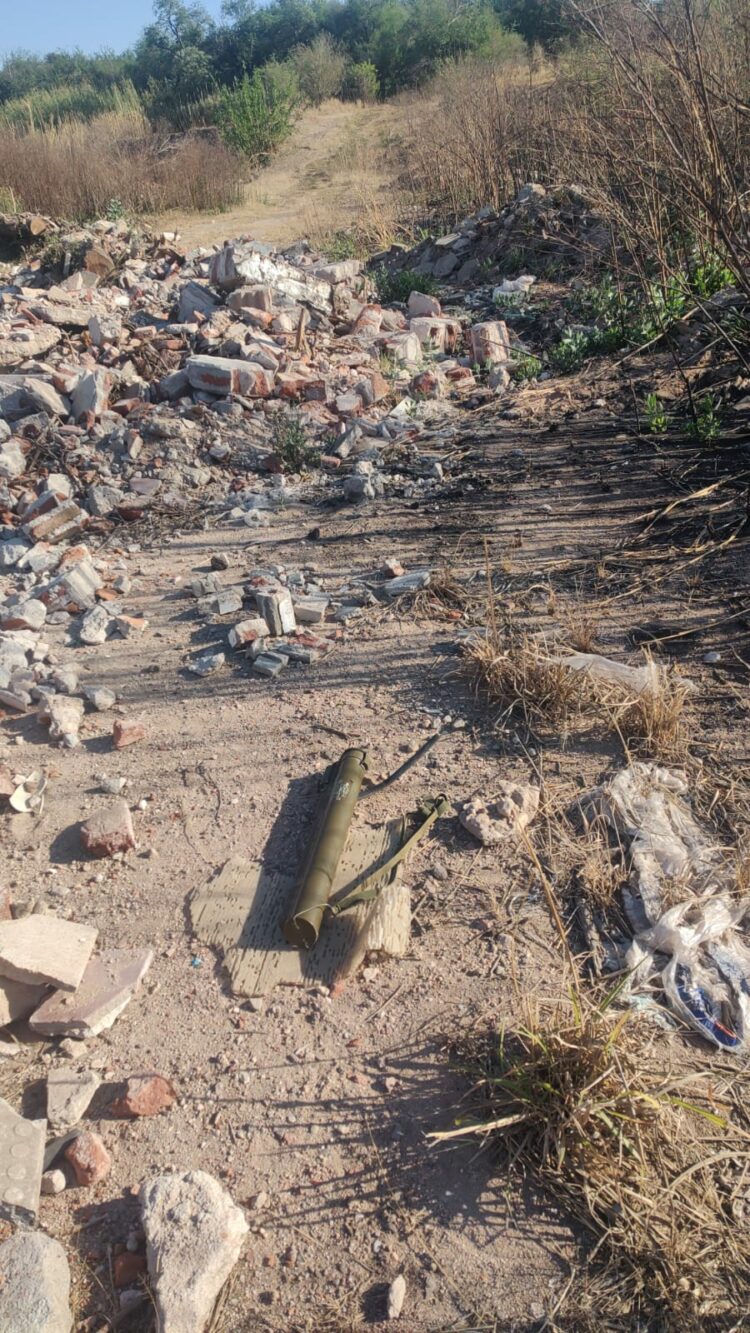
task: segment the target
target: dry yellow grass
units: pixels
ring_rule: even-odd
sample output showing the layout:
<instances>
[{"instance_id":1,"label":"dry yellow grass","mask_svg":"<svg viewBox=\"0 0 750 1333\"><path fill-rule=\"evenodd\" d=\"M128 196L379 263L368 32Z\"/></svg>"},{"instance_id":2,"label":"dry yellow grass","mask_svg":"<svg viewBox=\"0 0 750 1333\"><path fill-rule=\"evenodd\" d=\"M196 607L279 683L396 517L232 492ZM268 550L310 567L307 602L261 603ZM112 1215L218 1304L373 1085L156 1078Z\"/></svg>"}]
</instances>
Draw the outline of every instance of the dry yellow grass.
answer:
<instances>
[{"instance_id":1,"label":"dry yellow grass","mask_svg":"<svg viewBox=\"0 0 750 1333\"><path fill-rule=\"evenodd\" d=\"M431 1138L443 1144L469 1136L479 1138L497 1161L503 1176L510 1170L535 1178L580 1219L594 1244L587 1287L571 1294L570 1308L588 1305L592 1328L631 1330L636 1327L693 1330L731 1326L717 1322L744 1308L744 1290L750 1268L750 1234L738 1215L744 1211L744 1180L750 1158L750 1145L738 1111L746 1076L726 1070L709 1081L698 1073L687 1077L669 1071L662 1052L649 1050L650 1035L632 1014L613 1016L610 994L598 1006L578 1000L549 1009L529 1008L525 1023L501 1032L472 1034L458 1043L457 1056L470 1084L466 1108L454 1128L435 1132ZM577 1327L565 1317L549 1327Z\"/></svg>"}]
</instances>

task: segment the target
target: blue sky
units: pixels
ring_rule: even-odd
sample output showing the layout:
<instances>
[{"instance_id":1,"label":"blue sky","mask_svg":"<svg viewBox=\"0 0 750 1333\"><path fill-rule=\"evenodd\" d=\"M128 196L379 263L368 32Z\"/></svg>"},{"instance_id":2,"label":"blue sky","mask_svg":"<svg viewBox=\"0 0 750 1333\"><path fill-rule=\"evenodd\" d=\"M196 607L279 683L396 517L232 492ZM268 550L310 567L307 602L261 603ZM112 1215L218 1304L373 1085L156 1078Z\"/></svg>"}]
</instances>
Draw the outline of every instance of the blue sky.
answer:
<instances>
[{"instance_id":1,"label":"blue sky","mask_svg":"<svg viewBox=\"0 0 750 1333\"><path fill-rule=\"evenodd\" d=\"M120 52L131 45L152 17L152 0L30 0L25 4L15 0L0 0L0 60L16 49L41 54L57 49L68 50L79 48L89 54L109 47ZM203 6L213 17L220 17L221 0L202 0Z\"/></svg>"}]
</instances>

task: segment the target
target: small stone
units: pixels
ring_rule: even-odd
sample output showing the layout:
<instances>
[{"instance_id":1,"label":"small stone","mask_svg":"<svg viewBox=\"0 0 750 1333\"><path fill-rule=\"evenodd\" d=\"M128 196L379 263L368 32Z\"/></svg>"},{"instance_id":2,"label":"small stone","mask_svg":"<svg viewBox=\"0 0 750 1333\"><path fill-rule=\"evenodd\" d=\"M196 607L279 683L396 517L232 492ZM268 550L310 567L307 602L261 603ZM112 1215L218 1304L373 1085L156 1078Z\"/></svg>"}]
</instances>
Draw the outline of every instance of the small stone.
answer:
<instances>
[{"instance_id":1,"label":"small stone","mask_svg":"<svg viewBox=\"0 0 750 1333\"><path fill-rule=\"evenodd\" d=\"M40 709L40 721L46 721L49 725L50 740L60 741L65 748L75 748L79 743L79 728L83 717L84 705L81 699L63 695L54 695L47 698Z\"/></svg>"},{"instance_id":2,"label":"small stone","mask_svg":"<svg viewBox=\"0 0 750 1333\"><path fill-rule=\"evenodd\" d=\"M506 782L499 784L497 800L487 804L477 795L464 805L459 815L462 826L484 845L495 845L505 840L511 833L525 829L532 820L538 809L540 793L537 787Z\"/></svg>"},{"instance_id":3,"label":"small stone","mask_svg":"<svg viewBox=\"0 0 750 1333\"><path fill-rule=\"evenodd\" d=\"M57 1053L61 1058L70 1059L81 1059L87 1052L87 1048L84 1043L70 1038L67 1038L60 1042Z\"/></svg>"},{"instance_id":4,"label":"small stone","mask_svg":"<svg viewBox=\"0 0 750 1333\"><path fill-rule=\"evenodd\" d=\"M227 570L230 566L230 562L228 556L223 553L215 553L211 555L210 564L212 570Z\"/></svg>"},{"instance_id":5,"label":"small stone","mask_svg":"<svg viewBox=\"0 0 750 1333\"><path fill-rule=\"evenodd\" d=\"M390 1285L387 1296L387 1316L388 1320L394 1320L399 1318L401 1314L406 1294L406 1283L403 1275L399 1274Z\"/></svg>"},{"instance_id":6,"label":"small stone","mask_svg":"<svg viewBox=\"0 0 750 1333\"><path fill-rule=\"evenodd\" d=\"M384 560L381 568L381 572L386 578L391 579L400 578L404 576L406 572L401 562L392 556Z\"/></svg>"},{"instance_id":7,"label":"small stone","mask_svg":"<svg viewBox=\"0 0 750 1333\"><path fill-rule=\"evenodd\" d=\"M131 813L126 801L120 798L105 809L93 815L81 825L81 841L84 849L97 858L110 857L119 852L125 852L136 846Z\"/></svg>"},{"instance_id":8,"label":"small stone","mask_svg":"<svg viewBox=\"0 0 750 1333\"><path fill-rule=\"evenodd\" d=\"M188 664L188 670L192 673L202 678L215 673L225 665L226 659L224 652L207 652L202 654L192 662Z\"/></svg>"},{"instance_id":9,"label":"small stone","mask_svg":"<svg viewBox=\"0 0 750 1333\"><path fill-rule=\"evenodd\" d=\"M111 1157L99 1135L91 1131L84 1131L73 1140L64 1151L64 1156L73 1168L78 1186L89 1186L98 1183L108 1176L112 1163Z\"/></svg>"},{"instance_id":10,"label":"small stone","mask_svg":"<svg viewBox=\"0 0 750 1333\"><path fill-rule=\"evenodd\" d=\"M112 1102L109 1107L110 1113L119 1118L136 1118L156 1115L172 1106L177 1096L177 1091L169 1080L157 1074L138 1074L128 1078L123 1095Z\"/></svg>"},{"instance_id":11,"label":"small stone","mask_svg":"<svg viewBox=\"0 0 750 1333\"><path fill-rule=\"evenodd\" d=\"M146 728L143 723L136 719L119 718L114 721L112 734L114 750L120 750L140 741L146 737L147 733Z\"/></svg>"},{"instance_id":12,"label":"small stone","mask_svg":"<svg viewBox=\"0 0 750 1333\"><path fill-rule=\"evenodd\" d=\"M103 605L96 605L85 613L79 631L79 637L82 643L89 645L97 645L102 644L106 641L111 625L111 616Z\"/></svg>"},{"instance_id":13,"label":"small stone","mask_svg":"<svg viewBox=\"0 0 750 1333\"><path fill-rule=\"evenodd\" d=\"M83 691L84 697L92 706L97 711L108 711L116 705L117 697L113 690L99 686L86 686Z\"/></svg>"},{"instance_id":14,"label":"small stone","mask_svg":"<svg viewBox=\"0 0 750 1333\"><path fill-rule=\"evenodd\" d=\"M56 1131L65 1131L77 1125L90 1103L101 1082L99 1075L92 1071L77 1073L64 1069L51 1069L47 1079L47 1117L52 1129Z\"/></svg>"},{"instance_id":15,"label":"small stone","mask_svg":"<svg viewBox=\"0 0 750 1333\"><path fill-rule=\"evenodd\" d=\"M0 1327L7 1333L69 1333L73 1326L73 1317L70 1307L70 1274L65 1251L59 1242L41 1232L20 1231L0 1246Z\"/></svg>"},{"instance_id":16,"label":"small stone","mask_svg":"<svg viewBox=\"0 0 750 1333\"><path fill-rule=\"evenodd\" d=\"M43 1173L41 1181L41 1194L47 1196L57 1195L65 1190L66 1186L66 1178L64 1172L59 1169L54 1169Z\"/></svg>"}]
</instances>

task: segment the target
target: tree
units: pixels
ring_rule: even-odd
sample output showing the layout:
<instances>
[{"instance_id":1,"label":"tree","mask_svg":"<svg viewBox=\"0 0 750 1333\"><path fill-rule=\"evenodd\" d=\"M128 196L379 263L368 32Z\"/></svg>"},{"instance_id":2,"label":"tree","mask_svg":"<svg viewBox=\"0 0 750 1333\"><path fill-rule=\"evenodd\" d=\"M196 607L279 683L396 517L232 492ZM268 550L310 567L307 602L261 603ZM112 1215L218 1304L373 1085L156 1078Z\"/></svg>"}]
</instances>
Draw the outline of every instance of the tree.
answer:
<instances>
[{"instance_id":1,"label":"tree","mask_svg":"<svg viewBox=\"0 0 750 1333\"><path fill-rule=\"evenodd\" d=\"M538 43L548 50L553 49L564 41L574 39L580 27L572 13L568 0L494 0L495 7L503 24L517 32L531 45Z\"/></svg>"},{"instance_id":2,"label":"tree","mask_svg":"<svg viewBox=\"0 0 750 1333\"><path fill-rule=\"evenodd\" d=\"M297 46L292 53L292 59L303 98L312 105L319 105L325 100L335 97L341 92L348 63L346 56L337 46L332 37L327 33L320 33L309 46Z\"/></svg>"}]
</instances>

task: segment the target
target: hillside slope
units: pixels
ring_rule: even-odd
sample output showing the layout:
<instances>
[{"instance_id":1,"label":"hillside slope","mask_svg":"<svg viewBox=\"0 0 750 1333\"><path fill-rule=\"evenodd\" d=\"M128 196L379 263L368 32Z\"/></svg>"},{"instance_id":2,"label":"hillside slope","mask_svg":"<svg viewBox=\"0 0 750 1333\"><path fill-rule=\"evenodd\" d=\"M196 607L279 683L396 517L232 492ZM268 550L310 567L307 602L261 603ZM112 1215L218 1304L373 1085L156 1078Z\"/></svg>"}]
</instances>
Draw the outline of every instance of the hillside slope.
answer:
<instances>
[{"instance_id":1,"label":"hillside slope","mask_svg":"<svg viewBox=\"0 0 750 1333\"><path fill-rule=\"evenodd\" d=\"M401 121L402 110L393 103L367 107L333 100L303 113L290 139L273 161L247 185L242 206L214 216L170 212L159 217L157 225L166 230L178 230L187 245L208 245L246 232L258 239L285 245L308 233L320 234L346 227L364 205L388 208L388 199L381 193L388 182L383 151Z\"/></svg>"}]
</instances>

